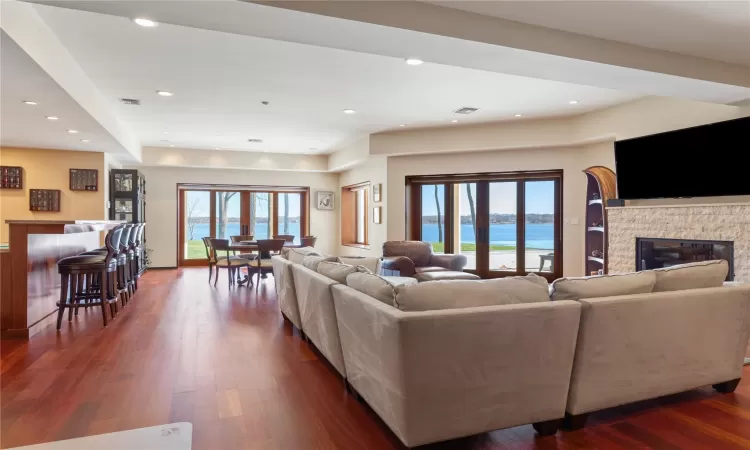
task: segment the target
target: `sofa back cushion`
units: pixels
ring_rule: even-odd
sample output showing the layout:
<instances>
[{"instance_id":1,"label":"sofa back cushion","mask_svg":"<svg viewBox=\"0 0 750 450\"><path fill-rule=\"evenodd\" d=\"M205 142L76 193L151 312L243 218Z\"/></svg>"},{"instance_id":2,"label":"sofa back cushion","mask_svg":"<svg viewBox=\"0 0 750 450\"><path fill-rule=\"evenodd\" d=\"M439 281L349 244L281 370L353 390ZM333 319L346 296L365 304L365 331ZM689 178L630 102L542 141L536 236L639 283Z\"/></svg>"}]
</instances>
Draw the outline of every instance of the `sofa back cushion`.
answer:
<instances>
[{"instance_id":1,"label":"sofa back cushion","mask_svg":"<svg viewBox=\"0 0 750 450\"><path fill-rule=\"evenodd\" d=\"M656 274L652 271L644 271L628 274L557 279L552 283L550 296L552 300L578 300L582 299L650 293L653 289L656 282Z\"/></svg>"},{"instance_id":2,"label":"sofa back cushion","mask_svg":"<svg viewBox=\"0 0 750 450\"><path fill-rule=\"evenodd\" d=\"M311 253L304 257L302 264L306 267L314 271L318 272L318 267L321 262L329 262L336 261L337 257L324 256L316 254Z\"/></svg>"},{"instance_id":3,"label":"sofa back cushion","mask_svg":"<svg viewBox=\"0 0 750 450\"><path fill-rule=\"evenodd\" d=\"M371 272L377 275L381 274L381 268L382 262L379 257L351 257L343 256L338 258L338 262L345 264L354 265L360 265L365 267Z\"/></svg>"},{"instance_id":4,"label":"sofa back cushion","mask_svg":"<svg viewBox=\"0 0 750 450\"><path fill-rule=\"evenodd\" d=\"M383 244L383 257L398 256L404 256L412 260L416 267L425 266L429 266L432 253L431 243L419 241L388 241Z\"/></svg>"},{"instance_id":5,"label":"sofa back cushion","mask_svg":"<svg viewBox=\"0 0 750 450\"><path fill-rule=\"evenodd\" d=\"M346 284L346 277L352 273L372 273L366 267L359 265L352 265L329 260L320 262L317 268L318 273L334 280L342 284Z\"/></svg>"},{"instance_id":6,"label":"sofa back cushion","mask_svg":"<svg viewBox=\"0 0 750 450\"><path fill-rule=\"evenodd\" d=\"M315 254L319 256L321 255L316 252L313 247L305 247L301 248L290 248L289 250L287 259L294 263L298 264L302 264L305 256L309 254Z\"/></svg>"},{"instance_id":7,"label":"sofa back cushion","mask_svg":"<svg viewBox=\"0 0 750 450\"><path fill-rule=\"evenodd\" d=\"M713 260L707 261L684 264L666 268L654 270L656 277L656 282L652 292L659 292L717 287L722 286L726 278L729 269L728 262L724 260Z\"/></svg>"},{"instance_id":8,"label":"sofa back cushion","mask_svg":"<svg viewBox=\"0 0 750 450\"><path fill-rule=\"evenodd\" d=\"M347 276L346 281L347 286L372 297L390 306L394 306L394 302L396 294L396 287L391 283L382 277L377 275L364 273L352 273Z\"/></svg>"},{"instance_id":9,"label":"sofa back cushion","mask_svg":"<svg viewBox=\"0 0 750 450\"><path fill-rule=\"evenodd\" d=\"M485 280L454 280L436 281L408 286L397 286L394 306L403 311L424 311L513 304L545 302L549 301L548 289L530 277L514 277Z\"/></svg>"}]
</instances>

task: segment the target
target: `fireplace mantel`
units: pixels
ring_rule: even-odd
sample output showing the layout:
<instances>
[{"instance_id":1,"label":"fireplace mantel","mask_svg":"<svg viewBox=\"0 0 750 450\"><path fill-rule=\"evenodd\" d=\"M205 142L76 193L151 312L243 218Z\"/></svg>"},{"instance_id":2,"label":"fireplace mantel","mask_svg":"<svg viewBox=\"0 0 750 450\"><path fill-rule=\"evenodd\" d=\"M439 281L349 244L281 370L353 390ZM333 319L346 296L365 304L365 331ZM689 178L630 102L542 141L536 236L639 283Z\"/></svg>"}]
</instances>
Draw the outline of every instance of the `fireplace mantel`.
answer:
<instances>
[{"instance_id":1,"label":"fireplace mantel","mask_svg":"<svg viewBox=\"0 0 750 450\"><path fill-rule=\"evenodd\" d=\"M635 271L636 237L648 237L674 239L734 241L734 255L735 281L750 282L750 203L711 204L683 205L655 205L612 207L607 209L609 229L608 245L609 273L622 273Z\"/></svg>"}]
</instances>

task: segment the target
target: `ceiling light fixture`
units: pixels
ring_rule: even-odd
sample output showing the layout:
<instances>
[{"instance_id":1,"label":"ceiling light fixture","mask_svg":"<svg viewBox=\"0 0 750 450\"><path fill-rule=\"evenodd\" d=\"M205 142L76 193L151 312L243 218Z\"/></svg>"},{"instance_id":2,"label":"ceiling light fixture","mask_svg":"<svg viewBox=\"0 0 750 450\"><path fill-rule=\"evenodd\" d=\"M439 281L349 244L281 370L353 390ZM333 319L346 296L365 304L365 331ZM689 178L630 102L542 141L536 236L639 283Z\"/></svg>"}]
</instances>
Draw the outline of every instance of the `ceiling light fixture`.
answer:
<instances>
[{"instance_id":1,"label":"ceiling light fixture","mask_svg":"<svg viewBox=\"0 0 750 450\"><path fill-rule=\"evenodd\" d=\"M174 144L170 144L169 147L174 147Z\"/></svg>"},{"instance_id":2,"label":"ceiling light fixture","mask_svg":"<svg viewBox=\"0 0 750 450\"><path fill-rule=\"evenodd\" d=\"M73 129L68 129L67 132L73 134L78 133L78 131Z\"/></svg>"},{"instance_id":3,"label":"ceiling light fixture","mask_svg":"<svg viewBox=\"0 0 750 450\"><path fill-rule=\"evenodd\" d=\"M355 114L356 112L355 110L351 109L345 109L344 108L343 113L348 114Z\"/></svg>"},{"instance_id":4,"label":"ceiling light fixture","mask_svg":"<svg viewBox=\"0 0 750 450\"><path fill-rule=\"evenodd\" d=\"M580 103L576 100L573 100L569 102L569 104L574 105Z\"/></svg>"},{"instance_id":5,"label":"ceiling light fixture","mask_svg":"<svg viewBox=\"0 0 750 450\"><path fill-rule=\"evenodd\" d=\"M81 139L81 142L88 143L86 142L90 142L90 140L88 139Z\"/></svg>"},{"instance_id":6,"label":"ceiling light fixture","mask_svg":"<svg viewBox=\"0 0 750 450\"><path fill-rule=\"evenodd\" d=\"M166 97L170 97L174 95L172 92L166 91L158 90L156 91L158 95Z\"/></svg>"},{"instance_id":7,"label":"ceiling light fixture","mask_svg":"<svg viewBox=\"0 0 750 450\"><path fill-rule=\"evenodd\" d=\"M215 147L214 150L220 150L220 147Z\"/></svg>"},{"instance_id":8,"label":"ceiling light fixture","mask_svg":"<svg viewBox=\"0 0 750 450\"><path fill-rule=\"evenodd\" d=\"M169 131L164 131L163 134L169 134Z\"/></svg>"},{"instance_id":9,"label":"ceiling light fixture","mask_svg":"<svg viewBox=\"0 0 750 450\"><path fill-rule=\"evenodd\" d=\"M456 123L460 122L456 119L451 120L452 123Z\"/></svg>"},{"instance_id":10,"label":"ceiling light fixture","mask_svg":"<svg viewBox=\"0 0 750 450\"><path fill-rule=\"evenodd\" d=\"M405 127L408 125L404 124L400 124L399 127Z\"/></svg>"},{"instance_id":11,"label":"ceiling light fixture","mask_svg":"<svg viewBox=\"0 0 750 450\"><path fill-rule=\"evenodd\" d=\"M32 101L23 101L24 104L29 105L36 106L37 104L36 102Z\"/></svg>"},{"instance_id":12,"label":"ceiling light fixture","mask_svg":"<svg viewBox=\"0 0 750 450\"><path fill-rule=\"evenodd\" d=\"M408 65L415 66L423 64L424 61L421 60L416 58L409 58L405 60L405 63Z\"/></svg>"},{"instance_id":13,"label":"ceiling light fixture","mask_svg":"<svg viewBox=\"0 0 750 450\"><path fill-rule=\"evenodd\" d=\"M148 28L152 27L156 27L158 24L158 22L145 18L136 18L132 20L137 24L137 25Z\"/></svg>"},{"instance_id":14,"label":"ceiling light fixture","mask_svg":"<svg viewBox=\"0 0 750 450\"><path fill-rule=\"evenodd\" d=\"M514 117L522 117L522 115L520 114L515 114Z\"/></svg>"},{"instance_id":15,"label":"ceiling light fixture","mask_svg":"<svg viewBox=\"0 0 750 450\"><path fill-rule=\"evenodd\" d=\"M54 116L47 116L45 117L49 120L54 120L52 121L58 120L58 117Z\"/></svg>"}]
</instances>

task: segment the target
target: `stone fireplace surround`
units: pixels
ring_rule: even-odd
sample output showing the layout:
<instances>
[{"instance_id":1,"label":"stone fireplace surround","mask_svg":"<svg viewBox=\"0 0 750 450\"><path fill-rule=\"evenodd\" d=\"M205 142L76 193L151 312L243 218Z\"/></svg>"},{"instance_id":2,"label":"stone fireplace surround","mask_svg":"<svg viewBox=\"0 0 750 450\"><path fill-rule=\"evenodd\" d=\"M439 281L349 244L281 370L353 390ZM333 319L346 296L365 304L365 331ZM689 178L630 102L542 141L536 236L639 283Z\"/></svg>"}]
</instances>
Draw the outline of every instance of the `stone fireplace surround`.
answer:
<instances>
[{"instance_id":1,"label":"stone fireplace surround","mask_svg":"<svg viewBox=\"0 0 750 450\"><path fill-rule=\"evenodd\" d=\"M711 240L734 241L734 282L750 282L750 203L728 203L723 204L636 206L613 207L607 208L608 220L608 273L623 273L635 271L636 249L636 238L641 237L698 240Z\"/></svg>"}]
</instances>

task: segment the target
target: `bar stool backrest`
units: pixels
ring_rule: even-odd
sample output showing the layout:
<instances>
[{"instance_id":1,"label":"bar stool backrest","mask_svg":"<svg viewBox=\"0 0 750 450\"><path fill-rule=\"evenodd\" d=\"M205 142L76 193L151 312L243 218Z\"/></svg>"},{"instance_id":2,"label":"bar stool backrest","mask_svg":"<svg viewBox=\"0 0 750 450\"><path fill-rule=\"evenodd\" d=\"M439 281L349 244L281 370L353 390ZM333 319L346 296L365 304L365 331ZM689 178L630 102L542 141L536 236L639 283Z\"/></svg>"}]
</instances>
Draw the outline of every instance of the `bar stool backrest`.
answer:
<instances>
[{"instance_id":1,"label":"bar stool backrest","mask_svg":"<svg viewBox=\"0 0 750 450\"><path fill-rule=\"evenodd\" d=\"M123 230L120 241L119 248L119 254L127 253L128 246L130 235L134 224L123 224Z\"/></svg>"},{"instance_id":2,"label":"bar stool backrest","mask_svg":"<svg viewBox=\"0 0 750 450\"><path fill-rule=\"evenodd\" d=\"M129 249L135 249L136 243L136 239L140 226L140 224L133 224L131 229L131 233L129 237L128 244L129 245L127 245Z\"/></svg>"},{"instance_id":3,"label":"bar stool backrest","mask_svg":"<svg viewBox=\"0 0 750 450\"><path fill-rule=\"evenodd\" d=\"M139 248L143 243L143 235L144 237L146 223L145 222L140 224L137 235L136 243Z\"/></svg>"},{"instance_id":4,"label":"bar stool backrest","mask_svg":"<svg viewBox=\"0 0 750 450\"><path fill-rule=\"evenodd\" d=\"M124 228L123 225L119 225L114 228L110 230L107 234L105 238L105 243L108 253L106 256L106 264L108 265L110 260L114 257L119 253L119 249L121 237Z\"/></svg>"}]
</instances>

